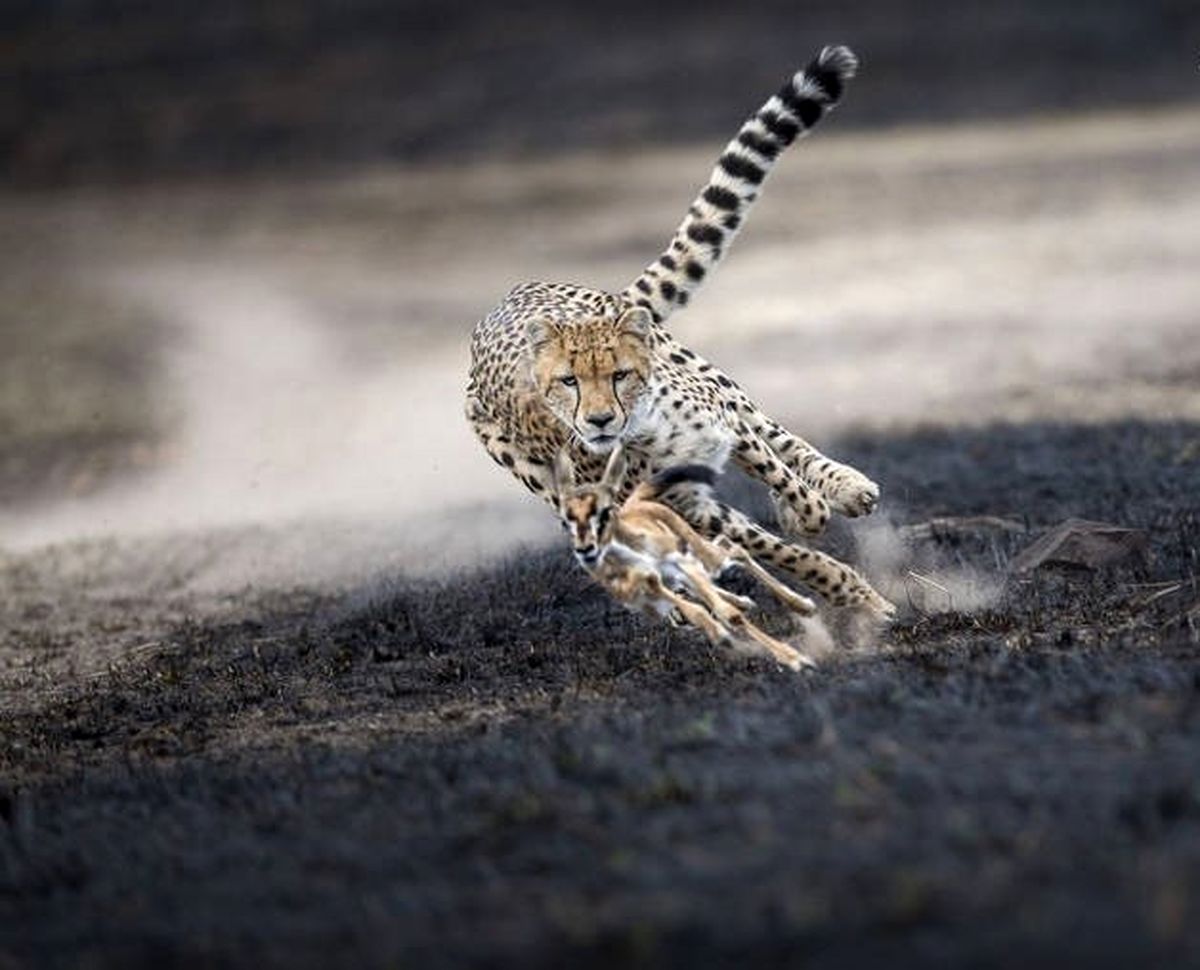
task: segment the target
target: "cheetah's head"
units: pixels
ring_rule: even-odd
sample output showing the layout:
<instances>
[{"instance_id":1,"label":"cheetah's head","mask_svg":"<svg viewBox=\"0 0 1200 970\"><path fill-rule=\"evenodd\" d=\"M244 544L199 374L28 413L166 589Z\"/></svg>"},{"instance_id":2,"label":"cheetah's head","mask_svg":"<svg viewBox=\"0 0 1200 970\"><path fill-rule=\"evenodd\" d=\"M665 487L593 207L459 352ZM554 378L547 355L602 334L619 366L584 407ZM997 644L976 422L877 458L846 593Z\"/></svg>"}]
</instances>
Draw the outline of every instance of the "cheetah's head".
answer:
<instances>
[{"instance_id":1,"label":"cheetah's head","mask_svg":"<svg viewBox=\"0 0 1200 970\"><path fill-rule=\"evenodd\" d=\"M630 427L631 418L648 390L651 368L649 337L652 317L643 307L632 307L613 320L600 317L563 324L534 319L525 329L533 352L533 375L538 391L551 411L592 451L604 453L610 450Z\"/></svg>"}]
</instances>

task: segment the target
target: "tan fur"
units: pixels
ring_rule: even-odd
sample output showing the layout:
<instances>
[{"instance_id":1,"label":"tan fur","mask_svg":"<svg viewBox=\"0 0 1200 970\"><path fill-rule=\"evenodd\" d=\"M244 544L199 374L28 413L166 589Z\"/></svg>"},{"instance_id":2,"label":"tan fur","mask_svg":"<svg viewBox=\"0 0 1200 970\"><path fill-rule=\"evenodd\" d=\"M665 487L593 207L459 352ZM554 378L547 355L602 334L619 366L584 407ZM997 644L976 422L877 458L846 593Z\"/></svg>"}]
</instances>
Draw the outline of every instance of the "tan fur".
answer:
<instances>
[{"instance_id":1,"label":"tan fur","mask_svg":"<svg viewBox=\"0 0 1200 970\"><path fill-rule=\"evenodd\" d=\"M745 616L754 602L718 587L712 578L735 564L744 566L786 606L801 616L814 614L814 603L773 578L743 549L726 539L718 544L700 535L678 513L656 500L652 484L641 484L618 506L613 489L625 474L623 448L616 446L600 483L577 485L573 468L565 450L555 463L562 521L571 535L576 555L583 566L614 598L633 609L660 616L675 613L716 644L732 644L735 638L754 642L779 663L792 669L813 665L810 658L766 633ZM700 602L694 602L672 588L665 575Z\"/></svg>"}]
</instances>

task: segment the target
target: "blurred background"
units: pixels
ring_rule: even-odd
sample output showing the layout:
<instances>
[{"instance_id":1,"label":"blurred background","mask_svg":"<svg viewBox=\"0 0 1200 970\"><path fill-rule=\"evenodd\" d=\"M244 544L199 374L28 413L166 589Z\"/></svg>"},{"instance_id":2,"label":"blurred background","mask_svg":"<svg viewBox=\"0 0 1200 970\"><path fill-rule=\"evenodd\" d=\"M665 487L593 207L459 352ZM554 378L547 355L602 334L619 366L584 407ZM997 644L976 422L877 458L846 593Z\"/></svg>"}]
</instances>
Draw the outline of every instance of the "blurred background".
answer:
<instances>
[{"instance_id":1,"label":"blurred background","mask_svg":"<svg viewBox=\"0 0 1200 970\"><path fill-rule=\"evenodd\" d=\"M459 414L470 327L518 280L546 277L619 288L659 251L736 125L825 42L852 44L865 64L837 115L783 162L724 268L674 329L737 376L769 409L829 449L849 431L1031 420L1197 417L1200 208L1200 7L1186 0L939 3L911 0L822 3L452 3L343 0L185 5L135 0L12 0L4 5L0 95L0 543L19 548L85 535L307 522L309 540L291 531L231 575L263 577L268 559L291 577L311 579L365 563L387 569L449 565L547 533L542 509L482 456ZM469 509L474 527L466 537L455 516Z\"/></svg>"}]
</instances>

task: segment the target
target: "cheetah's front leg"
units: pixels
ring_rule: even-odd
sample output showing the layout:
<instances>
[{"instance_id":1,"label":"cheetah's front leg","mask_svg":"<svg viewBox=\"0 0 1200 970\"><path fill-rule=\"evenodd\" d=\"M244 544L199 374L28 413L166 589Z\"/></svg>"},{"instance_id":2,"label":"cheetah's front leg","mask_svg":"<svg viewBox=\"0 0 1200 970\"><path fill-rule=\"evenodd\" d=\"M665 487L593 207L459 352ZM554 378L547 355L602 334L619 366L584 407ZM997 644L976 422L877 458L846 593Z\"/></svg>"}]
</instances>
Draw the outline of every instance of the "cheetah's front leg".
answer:
<instances>
[{"instance_id":1,"label":"cheetah's front leg","mask_svg":"<svg viewBox=\"0 0 1200 970\"><path fill-rule=\"evenodd\" d=\"M761 414L759 432L779 459L824 497L834 511L849 517L868 515L877 507L880 494L879 486L869 478L852 467L828 458L806 441L793 434L773 420Z\"/></svg>"},{"instance_id":2,"label":"cheetah's front leg","mask_svg":"<svg viewBox=\"0 0 1200 970\"><path fill-rule=\"evenodd\" d=\"M789 534L814 535L822 532L829 518L830 508L825 499L816 489L812 488L787 464L776 455L764 440L743 422L736 428L737 442L732 457L744 471L763 482L770 488L778 519L783 530Z\"/></svg>"},{"instance_id":3,"label":"cheetah's front leg","mask_svg":"<svg viewBox=\"0 0 1200 970\"><path fill-rule=\"evenodd\" d=\"M726 407L734 410L745 424L757 434L786 466L825 499L833 510L850 518L872 513L879 502L880 489L877 484L857 470L827 457L805 440L793 434L762 411L736 384L726 391ZM778 518L786 524L790 513L781 511L786 504L773 494Z\"/></svg>"}]
</instances>

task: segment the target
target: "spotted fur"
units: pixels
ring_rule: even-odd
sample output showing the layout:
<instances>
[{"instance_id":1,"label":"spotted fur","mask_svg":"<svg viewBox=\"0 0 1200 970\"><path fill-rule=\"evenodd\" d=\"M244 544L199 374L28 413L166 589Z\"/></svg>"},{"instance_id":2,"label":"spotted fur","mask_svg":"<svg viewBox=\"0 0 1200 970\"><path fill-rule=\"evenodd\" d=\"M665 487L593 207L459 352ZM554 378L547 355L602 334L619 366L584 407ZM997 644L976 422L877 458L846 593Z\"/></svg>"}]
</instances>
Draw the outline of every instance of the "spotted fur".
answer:
<instances>
[{"instance_id":1,"label":"spotted fur","mask_svg":"<svg viewBox=\"0 0 1200 970\"><path fill-rule=\"evenodd\" d=\"M532 282L517 286L477 325L472 338L472 361L466 406L467 418L489 454L535 493L558 508L552 465L566 447L581 480L599 481L607 455L618 442L624 443L628 466L618 496L628 495L637 483L672 466L700 463L719 470L729 459L770 488L782 528L792 535L820 533L833 510L854 517L874 510L879 488L861 473L828 458L763 413L731 378L675 339L662 324L675 307L683 306L726 251L781 151L819 122L840 99L859 62L846 47L829 47L793 77L747 121L725 150L665 252L618 295L575 284ZM854 570L821 553L769 534L741 513L718 502L702 484L684 482L667 490L666 497L702 534L724 536L796 576L836 604L868 606L885 614L892 608Z\"/></svg>"}]
</instances>

